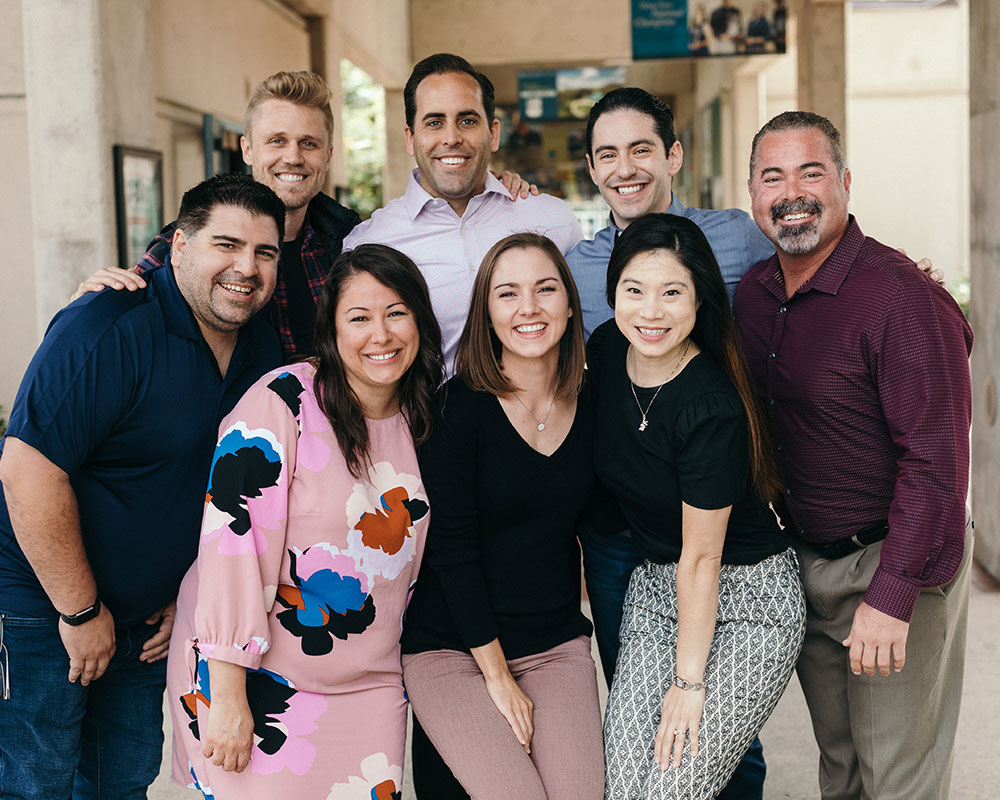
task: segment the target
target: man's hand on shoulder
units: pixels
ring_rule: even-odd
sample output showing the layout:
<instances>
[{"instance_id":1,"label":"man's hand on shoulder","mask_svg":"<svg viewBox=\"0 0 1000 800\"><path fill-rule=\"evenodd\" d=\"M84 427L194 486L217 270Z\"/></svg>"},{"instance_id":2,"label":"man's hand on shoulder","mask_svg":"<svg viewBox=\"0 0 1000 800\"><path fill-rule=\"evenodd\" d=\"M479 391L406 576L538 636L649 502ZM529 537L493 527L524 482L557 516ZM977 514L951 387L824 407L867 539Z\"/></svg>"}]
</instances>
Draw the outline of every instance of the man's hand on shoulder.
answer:
<instances>
[{"instance_id":1,"label":"man's hand on shoulder","mask_svg":"<svg viewBox=\"0 0 1000 800\"><path fill-rule=\"evenodd\" d=\"M115 634L113 617L103 603L100 612L96 618L77 626L70 626L60 618L59 625L59 633L70 660L68 680L73 683L79 678L81 685L85 686L103 675L115 651Z\"/></svg>"},{"instance_id":2,"label":"man's hand on shoulder","mask_svg":"<svg viewBox=\"0 0 1000 800\"><path fill-rule=\"evenodd\" d=\"M71 296L69 302L74 301L88 292L98 292L106 288L111 288L117 290L127 289L129 291L135 291L146 287L146 281L136 272L134 267L128 270L117 267L106 267L99 270L91 276L83 280Z\"/></svg>"},{"instance_id":3,"label":"man's hand on shoulder","mask_svg":"<svg viewBox=\"0 0 1000 800\"><path fill-rule=\"evenodd\" d=\"M947 289L945 274L942 270L934 268L932 261L928 258L923 258L916 262L916 267L923 272L927 273L930 278ZM905 256L907 255L906 251L902 248L898 248L898 252Z\"/></svg>"},{"instance_id":4,"label":"man's hand on shoulder","mask_svg":"<svg viewBox=\"0 0 1000 800\"><path fill-rule=\"evenodd\" d=\"M904 668L906 656L906 642L909 624L875 609L862 601L855 613L850 634L842 643L849 651L851 671L856 675L865 674L874 675L877 669L880 674L888 676L893 670L898 672Z\"/></svg>"},{"instance_id":5,"label":"man's hand on shoulder","mask_svg":"<svg viewBox=\"0 0 1000 800\"><path fill-rule=\"evenodd\" d=\"M501 173L491 171L495 177L500 180L511 195L512 201L516 201L518 198L525 199L530 195L538 196L539 192L537 185L529 183L521 178L519 174L506 170Z\"/></svg>"}]
</instances>

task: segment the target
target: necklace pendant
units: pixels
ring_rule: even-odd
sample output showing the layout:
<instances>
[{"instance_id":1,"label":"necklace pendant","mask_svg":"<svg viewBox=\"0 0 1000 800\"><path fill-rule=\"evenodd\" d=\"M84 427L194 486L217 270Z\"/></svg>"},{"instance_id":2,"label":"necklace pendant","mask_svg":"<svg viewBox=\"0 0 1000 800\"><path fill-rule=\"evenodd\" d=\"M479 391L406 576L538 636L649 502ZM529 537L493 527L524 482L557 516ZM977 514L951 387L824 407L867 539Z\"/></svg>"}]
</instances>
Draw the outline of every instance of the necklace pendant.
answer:
<instances>
[{"instance_id":1,"label":"necklace pendant","mask_svg":"<svg viewBox=\"0 0 1000 800\"><path fill-rule=\"evenodd\" d=\"M648 423L646 418L644 415L638 429L640 432L644 432L647 427Z\"/></svg>"},{"instance_id":2,"label":"necklace pendant","mask_svg":"<svg viewBox=\"0 0 1000 800\"><path fill-rule=\"evenodd\" d=\"M537 428L538 432L544 431L545 427L546 427L544 422L542 423L538 423Z\"/></svg>"}]
</instances>

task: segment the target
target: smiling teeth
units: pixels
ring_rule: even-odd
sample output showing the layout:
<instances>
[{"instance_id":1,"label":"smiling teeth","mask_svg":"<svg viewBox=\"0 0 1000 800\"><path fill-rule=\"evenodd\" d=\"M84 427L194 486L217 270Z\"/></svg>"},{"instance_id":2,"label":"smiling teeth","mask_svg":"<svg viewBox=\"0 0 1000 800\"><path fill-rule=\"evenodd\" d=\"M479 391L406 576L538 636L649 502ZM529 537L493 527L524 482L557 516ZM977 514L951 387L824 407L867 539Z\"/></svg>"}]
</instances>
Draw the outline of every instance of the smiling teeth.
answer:
<instances>
[{"instance_id":1,"label":"smiling teeth","mask_svg":"<svg viewBox=\"0 0 1000 800\"><path fill-rule=\"evenodd\" d=\"M236 292L242 294L248 295L252 292L252 288L229 283L221 283L220 285L227 290Z\"/></svg>"},{"instance_id":2,"label":"smiling teeth","mask_svg":"<svg viewBox=\"0 0 1000 800\"><path fill-rule=\"evenodd\" d=\"M647 336L658 336L664 334L668 329L655 328L650 328L638 327L639 332Z\"/></svg>"},{"instance_id":3,"label":"smiling teeth","mask_svg":"<svg viewBox=\"0 0 1000 800\"><path fill-rule=\"evenodd\" d=\"M277 179L288 182L299 182L305 180L306 176L301 174L286 173L282 173L277 175Z\"/></svg>"},{"instance_id":4,"label":"smiling teeth","mask_svg":"<svg viewBox=\"0 0 1000 800\"><path fill-rule=\"evenodd\" d=\"M467 159L464 157L443 157L439 160L443 163L447 165L451 165L455 166L463 164Z\"/></svg>"},{"instance_id":5,"label":"smiling teeth","mask_svg":"<svg viewBox=\"0 0 1000 800\"><path fill-rule=\"evenodd\" d=\"M809 212L798 212L800 213L789 214L782 217L783 220L788 221L797 221L805 218L811 215Z\"/></svg>"},{"instance_id":6,"label":"smiling teeth","mask_svg":"<svg viewBox=\"0 0 1000 800\"><path fill-rule=\"evenodd\" d=\"M386 361L396 356L399 351L397 350L390 353L380 354L370 354L366 355L367 358L374 361Z\"/></svg>"},{"instance_id":7,"label":"smiling teeth","mask_svg":"<svg viewBox=\"0 0 1000 800\"><path fill-rule=\"evenodd\" d=\"M617 192L622 195L629 195L634 194L640 191L645 185L632 185L630 186L620 186L615 188Z\"/></svg>"},{"instance_id":8,"label":"smiling teeth","mask_svg":"<svg viewBox=\"0 0 1000 800\"><path fill-rule=\"evenodd\" d=\"M542 323L535 324L516 326L515 330L520 333L534 333L539 332L545 329L546 324Z\"/></svg>"}]
</instances>

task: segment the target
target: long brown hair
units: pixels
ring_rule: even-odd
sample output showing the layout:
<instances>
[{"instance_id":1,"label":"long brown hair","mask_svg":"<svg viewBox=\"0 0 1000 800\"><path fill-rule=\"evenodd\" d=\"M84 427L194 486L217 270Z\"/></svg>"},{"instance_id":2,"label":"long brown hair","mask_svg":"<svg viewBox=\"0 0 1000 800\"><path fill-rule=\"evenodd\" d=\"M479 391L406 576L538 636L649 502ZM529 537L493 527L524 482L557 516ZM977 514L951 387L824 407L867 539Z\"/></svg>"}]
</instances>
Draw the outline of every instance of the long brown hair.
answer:
<instances>
[{"instance_id":1,"label":"long brown hair","mask_svg":"<svg viewBox=\"0 0 1000 800\"><path fill-rule=\"evenodd\" d=\"M365 464L370 461L368 451L369 439L368 428L359 399L350 385L337 347L335 313L344 285L357 274L366 273L397 293L414 316L420 338L419 349L414 362L401 379L399 387L400 404L407 421L415 445L421 445L430 435L435 409L433 396L442 379L443 369L440 329L432 309L426 282L412 261L402 253L384 245L367 244L340 255L331 266L317 310L315 345L318 356L314 390L317 401L330 423L351 474L360 479Z\"/></svg>"},{"instance_id":2,"label":"long brown hair","mask_svg":"<svg viewBox=\"0 0 1000 800\"><path fill-rule=\"evenodd\" d=\"M456 373L470 388L499 396L512 393L517 389L503 373L501 362L502 346L491 325L488 307L491 283L498 261L503 254L514 249L538 249L549 258L555 266L567 293L571 312L566 329L560 341L556 394L563 397L575 396L579 391L583 380L585 356L581 305L578 292L566 262L557 246L548 238L539 234L526 232L511 235L497 242L486 254L475 279L468 317L457 347L456 358Z\"/></svg>"},{"instance_id":3,"label":"long brown hair","mask_svg":"<svg viewBox=\"0 0 1000 800\"><path fill-rule=\"evenodd\" d=\"M720 366L738 393L745 408L748 426L750 471L753 485L758 495L766 501L773 501L779 495L782 486L775 459L770 429L760 400L754 388L732 315L727 290L713 252L704 234L697 225L685 218L663 213L647 215L631 223L618 238L609 261L606 288L607 301L614 307L616 289L621 275L628 263L638 254L655 250L670 250L691 273L696 298L700 303L690 338Z\"/></svg>"}]
</instances>

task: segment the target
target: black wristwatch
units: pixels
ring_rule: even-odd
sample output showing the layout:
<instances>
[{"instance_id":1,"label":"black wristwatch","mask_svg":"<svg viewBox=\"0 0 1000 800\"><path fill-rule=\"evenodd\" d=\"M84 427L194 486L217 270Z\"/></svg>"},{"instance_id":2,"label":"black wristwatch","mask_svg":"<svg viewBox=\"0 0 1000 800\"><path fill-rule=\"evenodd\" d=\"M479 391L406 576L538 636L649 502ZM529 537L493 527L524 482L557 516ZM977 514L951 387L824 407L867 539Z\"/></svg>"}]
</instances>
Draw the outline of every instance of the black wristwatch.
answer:
<instances>
[{"instance_id":1,"label":"black wristwatch","mask_svg":"<svg viewBox=\"0 0 1000 800\"><path fill-rule=\"evenodd\" d=\"M60 614L61 619L69 626L79 626L95 618L99 615L101 608L101 603L98 597L93 605L71 615L64 614Z\"/></svg>"}]
</instances>

